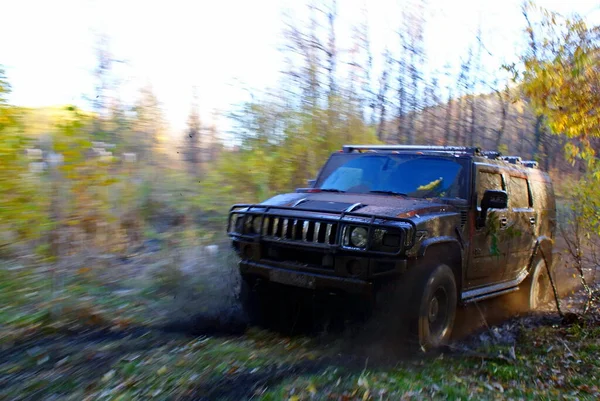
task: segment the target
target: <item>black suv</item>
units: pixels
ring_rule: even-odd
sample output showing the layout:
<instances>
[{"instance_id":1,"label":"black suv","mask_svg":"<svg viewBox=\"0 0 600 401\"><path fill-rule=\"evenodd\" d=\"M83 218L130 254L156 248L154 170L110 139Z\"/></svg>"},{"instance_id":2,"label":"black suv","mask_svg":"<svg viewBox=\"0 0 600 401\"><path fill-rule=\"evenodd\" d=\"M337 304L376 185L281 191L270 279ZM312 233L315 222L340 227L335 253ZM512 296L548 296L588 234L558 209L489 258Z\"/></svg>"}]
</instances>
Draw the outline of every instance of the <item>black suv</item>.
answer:
<instances>
[{"instance_id":1,"label":"black suv","mask_svg":"<svg viewBox=\"0 0 600 401\"><path fill-rule=\"evenodd\" d=\"M275 300L268 288L304 288L306 294L330 292L358 297L366 305L375 304L379 294L394 289L397 314L409 329L408 334L424 349L434 348L448 341L458 305L513 292L524 300L528 308L534 308L549 295L546 263L551 265L556 216L554 193L549 175L537 169L537 163L469 147L348 145L328 159L315 180L309 181L310 188L301 188L292 193L278 195L259 204L235 204L229 213L228 233L241 260L239 266L242 279L241 298L250 317L258 321L272 305L285 301L285 293Z\"/></svg>"}]
</instances>

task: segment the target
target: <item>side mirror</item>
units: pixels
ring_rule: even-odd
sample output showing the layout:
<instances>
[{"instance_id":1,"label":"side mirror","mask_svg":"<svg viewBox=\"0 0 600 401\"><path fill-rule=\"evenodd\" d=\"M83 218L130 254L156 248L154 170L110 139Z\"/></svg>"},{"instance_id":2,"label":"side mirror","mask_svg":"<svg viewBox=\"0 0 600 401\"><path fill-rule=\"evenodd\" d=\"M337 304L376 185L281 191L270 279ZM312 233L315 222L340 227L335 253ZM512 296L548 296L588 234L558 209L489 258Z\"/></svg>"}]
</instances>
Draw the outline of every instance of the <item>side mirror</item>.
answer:
<instances>
[{"instance_id":1,"label":"side mirror","mask_svg":"<svg viewBox=\"0 0 600 401\"><path fill-rule=\"evenodd\" d=\"M508 204L508 196L506 191L500 190L486 190L483 195L481 202L481 211L480 215L477 220L477 227L479 228L484 227L486 223L487 213L489 209L503 209L507 208Z\"/></svg>"}]
</instances>

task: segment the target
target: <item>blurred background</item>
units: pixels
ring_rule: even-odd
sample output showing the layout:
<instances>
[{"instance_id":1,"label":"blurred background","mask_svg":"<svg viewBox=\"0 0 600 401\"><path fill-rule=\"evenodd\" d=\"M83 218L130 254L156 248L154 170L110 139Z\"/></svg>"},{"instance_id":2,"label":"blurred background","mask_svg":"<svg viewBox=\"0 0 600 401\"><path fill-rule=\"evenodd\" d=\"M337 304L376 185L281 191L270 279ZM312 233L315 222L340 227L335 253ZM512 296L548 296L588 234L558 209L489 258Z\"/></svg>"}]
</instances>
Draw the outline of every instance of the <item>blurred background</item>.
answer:
<instances>
[{"instance_id":1,"label":"blurred background","mask_svg":"<svg viewBox=\"0 0 600 401\"><path fill-rule=\"evenodd\" d=\"M350 143L389 143L474 146L535 160L554 177L557 191L565 199L598 199L588 183L599 180L594 160L598 148L596 119L598 32L600 9L595 1L502 1L382 0L378 1L276 0L215 2L161 1L24 0L2 4L0 59L0 289L0 326L21 329L34 322L41 324L69 318L68 310L126 324L161 319L186 305L189 311L208 310L234 293L230 281L213 278L235 275L225 236L226 213L232 203L253 202L306 185L331 153ZM580 220L576 228L598 233L594 203L577 208ZM145 303L164 299L169 301L165 307L148 307ZM570 211L572 203L561 200L561 210ZM580 183L576 190L562 184Z\"/></svg>"},{"instance_id":2,"label":"blurred background","mask_svg":"<svg viewBox=\"0 0 600 401\"><path fill-rule=\"evenodd\" d=\"M166 324L231 333L240 331L234 308L238 276L225 234L228 208L234 203L254 202L307 185L330 154L345 144L412 144L478 146L535 161L553 177L559 201L561 236L556 241L566 254L564 262L583 283L597 270L600 226L600 170L596 156L600 148L600 69L600 6L594 1L373 0L144 1L140 0L23 0L1 3L0 44L0 351L10 353L14 343L40 334L77 333L93 328L128 330ZM89 377L97 368L86 353L82 367L73 362L55 365L46 351L26 351L30 355L0 362L0 396L38 400L41 394L71 394L74 399L97 399L108 385L124 397L127 390L115 381L135 371L133 359L122 369L108 364L101 381ZM194 373L179 359L165 362L146 345L144 378L135 395L182 394L192 388L177 381ZM221 360L251 346L229 346L212 353L213 372L236 372ZM49 363L62 387L40 387L38 373ZM92 379L97 387L83 389Z\"/></svg>"}]
</instances>

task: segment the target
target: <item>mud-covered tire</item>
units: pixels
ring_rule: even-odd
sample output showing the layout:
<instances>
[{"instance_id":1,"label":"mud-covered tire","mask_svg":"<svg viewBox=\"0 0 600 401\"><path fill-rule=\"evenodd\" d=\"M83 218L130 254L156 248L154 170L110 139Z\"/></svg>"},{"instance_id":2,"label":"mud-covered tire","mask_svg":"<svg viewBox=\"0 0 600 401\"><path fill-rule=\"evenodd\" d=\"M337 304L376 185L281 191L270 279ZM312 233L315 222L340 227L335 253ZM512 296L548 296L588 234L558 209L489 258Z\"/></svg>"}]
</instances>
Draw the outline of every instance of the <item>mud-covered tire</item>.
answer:
<instances>
[{"instance_id":1,"label":"mud-covered tire","mask_svg":"<svg viewBox=\"0 0 600 401\"><path fill-rule=\"evenodd\" d=\"M516 307L519 312L527 312L536 310L550 302L552 298L552 289L544 259L540 257L535 259L529 274L520 286L520 288L514 296Z\"/></svg>"},{"instance_id":2,"label":"mud-covered tire","mask_svg":"<svg viewBox=\"0 0 600 401\"><path fill-rule=\"evenodd\" d=\"M444 264L434 264L415 268L412 279L407 282L409 297L407 314L408 326L408 340L411 347L417 347L421 350L428 351L447 344L450 339L456 314L457 302L457 289L455 277L450 267Z\"/></svg>"},{"instance_id":3,"label":"mud-covered tire","mask_svg":"<svg viewBox=\"0 0 600 401\"><path fill-rule=\"evenodd\" d=\"M271 295L267 288L256 283L255 281L244 278L241 281L239 296L240 304L249 324L263 327L267 327L272 323L274 309Z\"/></svg>"}]
</instances>

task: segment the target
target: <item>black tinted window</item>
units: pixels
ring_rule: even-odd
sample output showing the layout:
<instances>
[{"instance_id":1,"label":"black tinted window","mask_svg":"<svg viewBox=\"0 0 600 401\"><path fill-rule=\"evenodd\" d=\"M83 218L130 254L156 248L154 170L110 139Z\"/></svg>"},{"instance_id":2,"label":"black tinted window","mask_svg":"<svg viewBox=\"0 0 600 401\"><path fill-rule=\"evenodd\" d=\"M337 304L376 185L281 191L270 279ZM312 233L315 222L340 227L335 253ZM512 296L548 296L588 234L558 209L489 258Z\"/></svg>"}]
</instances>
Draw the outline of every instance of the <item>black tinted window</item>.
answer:
<instances>
[{"instance_id":1,"label":"black tinted window","mask_svg":"<svg viewBox=\"0 0 600 401\"><path fill-rule=\"evenodd\" d=\"M395 154L341 154L333 156L325 167L316 184L316 188L337 190L356 193L367 193L375 191L400 193L413 197L422 197L467 198L466 170L461 163L451 158Z\"/></svg>"}]
</instances>

